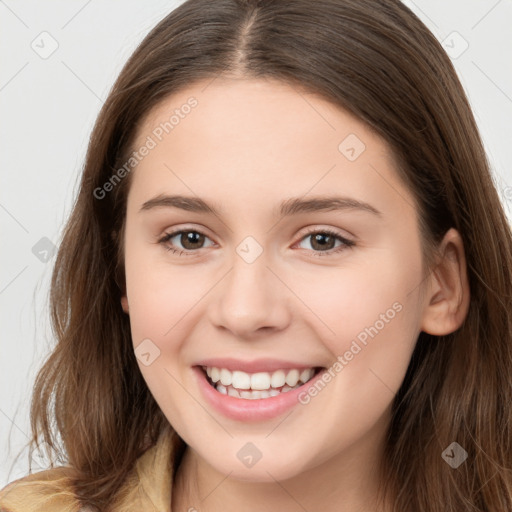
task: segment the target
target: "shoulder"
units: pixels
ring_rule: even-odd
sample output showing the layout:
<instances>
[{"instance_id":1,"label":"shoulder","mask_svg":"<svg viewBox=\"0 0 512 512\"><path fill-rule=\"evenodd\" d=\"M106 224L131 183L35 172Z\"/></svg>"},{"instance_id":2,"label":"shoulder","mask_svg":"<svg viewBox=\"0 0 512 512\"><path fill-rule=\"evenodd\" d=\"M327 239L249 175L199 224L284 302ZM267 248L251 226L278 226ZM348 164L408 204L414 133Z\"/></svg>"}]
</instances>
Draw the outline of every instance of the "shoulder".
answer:
<instances>
[{"instance_id":1,"label":"shoulder","mask_svg":"<svg viewBox=\"0 0 512 512\"><path fill-rule=\"evenodd\" d=\"M187 444L172 430L166 430L155 445L149 447L137 460L135 465L129 473L111 505L111 509L120 512L136 512L154 510L168 510L171 502L172 481L175 469ZM73 484L75 471L72 467L61 466L31 474L10 483L0 491L0 512L92 512L92 510L82 506L74 493Z\"/></svg>"},{"instance_id":2,"label":"shoulder","mask_svg":"<svg viewBox=\"0 0 512 512\"><path fill-rule=\"evenodd\" d=\"M73 492L71 481L72 472L70 467L61 466L31 474L10 483L0 490L0 512L34 512L43 510L47 512L86 512L81 507Z\"/></svg>"}]
</instances>

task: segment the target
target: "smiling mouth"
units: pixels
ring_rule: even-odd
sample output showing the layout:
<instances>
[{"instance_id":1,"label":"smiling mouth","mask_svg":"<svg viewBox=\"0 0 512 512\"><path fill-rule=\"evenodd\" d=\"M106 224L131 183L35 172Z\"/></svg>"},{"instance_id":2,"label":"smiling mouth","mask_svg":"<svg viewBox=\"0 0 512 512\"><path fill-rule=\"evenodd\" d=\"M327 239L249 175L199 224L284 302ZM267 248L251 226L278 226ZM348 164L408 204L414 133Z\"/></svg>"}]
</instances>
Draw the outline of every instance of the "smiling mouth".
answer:
<instances>
[{"instance_id":1,"label":"smiling mouth","mask_svg":"<svg viewBox=\"0 0 512 512\"><path fill-rule=\"evenodd\" d=\"M272 372L266 372L248 373L240 371L231 371L224 368L200 366L208 383L218 392L221 394L237 398L250 400L271 398L303 386L320 372L327 368L322 367L314 367L303 369L293 369L279 370Z\"/></svg>"}]
</instances>

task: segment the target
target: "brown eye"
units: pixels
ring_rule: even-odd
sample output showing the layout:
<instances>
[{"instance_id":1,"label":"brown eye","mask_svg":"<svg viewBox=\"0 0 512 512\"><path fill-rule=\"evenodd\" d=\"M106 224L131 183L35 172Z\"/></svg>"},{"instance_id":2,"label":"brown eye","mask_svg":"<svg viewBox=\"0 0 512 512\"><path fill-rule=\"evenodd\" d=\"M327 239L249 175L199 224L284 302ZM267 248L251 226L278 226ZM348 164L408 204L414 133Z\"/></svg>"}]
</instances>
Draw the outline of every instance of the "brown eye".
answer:
<instances>
[{"instance_id":1,"label":"brown eye","mask_svg":"<svg viewBox=\"0 0 512 512\"><path fill-rule=\"evenodd\" d=\"M205 236L197 232L189 231L187 232L181 232L179 241L185 249L191 250L199 248L204 242Z\"/></svg>"},{"instance_id":2,"label":"brown eye","mask_svg":"<svg viewBox=\"0 0 512 512\"><path fill-rule=\"evenodd\" d=\"M307 239L311 240L310 245L315 256L331 255L342 251L355 245L355 243L343 237L337 233L326 229L320 230L311 231L301 239L301 242ZM336 241L342 242L339 246L335 248Z\"/></svg>"},{"instance_id":3,"label":"brown eye","mask_svg":"<svg viewBox=\"0 0 512 512\"><path fill-rule=\"evenodd\" d=\"M193 230L182 230L166 234L163 238L159 240L159 243L163 244L168 251L179 252L180 255L189 251L193 252L198 249L203 249L205 240L209 238L199 231Z\"/></svg>"},{"instance_id":4,"label":"brown eye","mask_svg":"<svg viewBox=\"0 0 512 512\"><path fill-rule=\"evenodd\" d=\"M336 240L333 236L323 233L318 233L313 235L309 235L311 238L311 244L314 249L323 250L328 250L334 248Z\"/></svg>"}]
</instances>

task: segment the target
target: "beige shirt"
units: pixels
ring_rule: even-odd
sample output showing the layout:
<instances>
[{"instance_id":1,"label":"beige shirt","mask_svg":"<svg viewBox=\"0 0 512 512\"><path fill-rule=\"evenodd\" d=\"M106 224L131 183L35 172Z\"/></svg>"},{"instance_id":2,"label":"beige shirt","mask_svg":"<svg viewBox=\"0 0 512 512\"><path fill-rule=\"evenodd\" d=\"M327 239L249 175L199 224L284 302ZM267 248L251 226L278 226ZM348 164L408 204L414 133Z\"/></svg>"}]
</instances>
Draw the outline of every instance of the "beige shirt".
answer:
<instances>
[{"instance_id":1,"label":"beige shirt","mask_svg":"<svg viewBox=\"0 0 512 512\"><path fill-rule=\"evenodd\" d=\"M184 441L171 429L166 429L160 437L156 445L150 448L140 456L117 496L113 510L117 512L171 512L171 494L176 456L180 456L185 445ZM74 495L68 467L62 466L31 474L10 483L0 491L0 512L93 512L90 508L83 507Z\"/></svg>"}]
</instances>

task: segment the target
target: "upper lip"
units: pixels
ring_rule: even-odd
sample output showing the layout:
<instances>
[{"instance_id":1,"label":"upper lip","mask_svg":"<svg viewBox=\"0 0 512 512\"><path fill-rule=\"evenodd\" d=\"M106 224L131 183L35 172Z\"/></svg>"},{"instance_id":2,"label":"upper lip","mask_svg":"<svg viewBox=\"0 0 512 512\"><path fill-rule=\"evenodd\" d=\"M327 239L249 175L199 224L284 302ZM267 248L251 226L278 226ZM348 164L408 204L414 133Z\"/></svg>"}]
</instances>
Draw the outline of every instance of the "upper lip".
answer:
<instances>
[{"instance_id":1,"label":"upper lip","mask_svg":"<svg viewBox=\"0 0 512 512\"><path fill-rule=\"evenodd\" d=\"M247 361L231 358L210 358L199 361L195 364L198 366L224 368L233 371L239 370L247 373L268 372L273 372L280 369L298 369L315 368L320 367L317 365L305 364L297 362L266 358Z\"/></svg>"}]
</instances>

